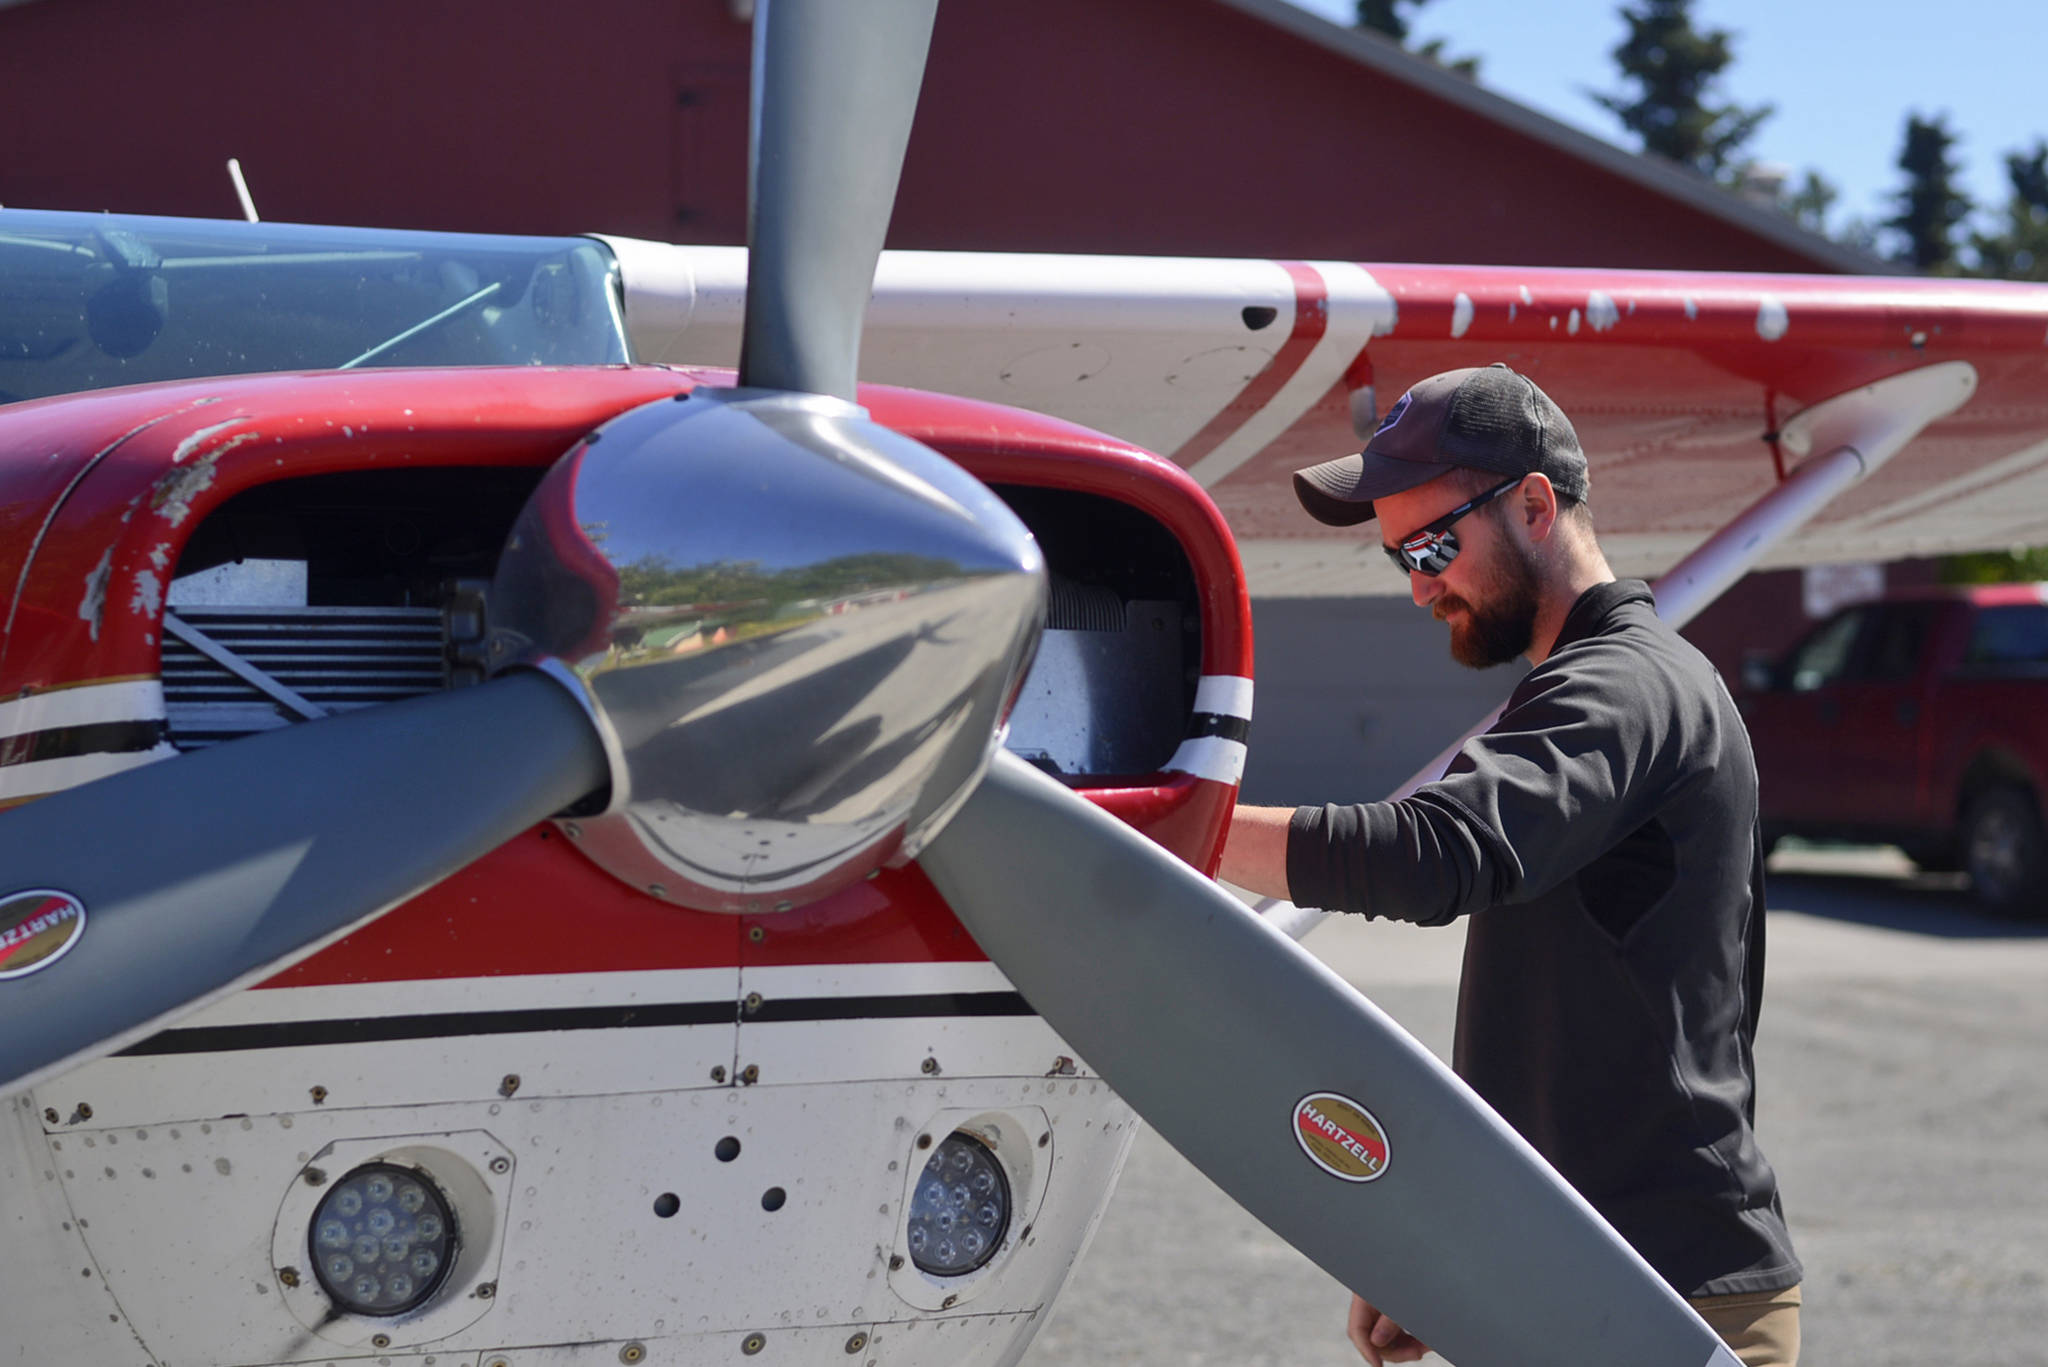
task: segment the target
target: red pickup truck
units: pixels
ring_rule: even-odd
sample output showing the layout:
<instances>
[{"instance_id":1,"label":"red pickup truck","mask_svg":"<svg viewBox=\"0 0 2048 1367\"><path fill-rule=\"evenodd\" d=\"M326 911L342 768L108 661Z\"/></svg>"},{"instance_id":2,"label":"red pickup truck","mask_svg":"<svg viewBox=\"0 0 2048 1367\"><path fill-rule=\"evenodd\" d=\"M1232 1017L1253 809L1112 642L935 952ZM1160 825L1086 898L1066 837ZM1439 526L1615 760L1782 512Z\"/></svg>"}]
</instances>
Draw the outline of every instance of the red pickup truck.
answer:
<instances>
[{"instance_id":1,"label":"red pickup truck","mask_svg":"<svg viewBox=\"0 0 2048 1367\"><path fill-rule=\"evenodd\" d=\"M2048 788L2048 584L2006 584L1907 592L1848 607L1819 624L1780 661L1746 660L1742 706L1757 757L1766 844L1784 836L1895 843L1924 868L1965 869L1980 900L2009 915L2048 916L2048 840L2041 815Z\"/></svg>"}]
</instances>

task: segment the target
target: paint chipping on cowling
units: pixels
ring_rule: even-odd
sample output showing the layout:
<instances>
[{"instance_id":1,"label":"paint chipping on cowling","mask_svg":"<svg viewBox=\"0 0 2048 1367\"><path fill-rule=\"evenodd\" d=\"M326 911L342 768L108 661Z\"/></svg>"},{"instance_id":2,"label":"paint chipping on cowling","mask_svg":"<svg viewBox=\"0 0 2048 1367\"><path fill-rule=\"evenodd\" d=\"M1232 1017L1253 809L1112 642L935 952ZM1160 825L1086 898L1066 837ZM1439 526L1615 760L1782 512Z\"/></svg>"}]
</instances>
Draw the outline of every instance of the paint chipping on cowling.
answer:
<instances>
[{"instance_id":1,"label":"paint chipping on cowling","mask_svg":"<svg viewBox=\"0 0 2048 1367\"><path fill-rule=\"evenodd\" d=\"M1698 315L1698 309L1695 302L1689 295L1683 298L1684 311L1688 320L1696 320Z\"/></svg>"},{"instance_id":2,"label":"paint chipping on cowling","mask_svg":"<svg viewBox=\"0 0 2048 1367\"><path fill-rule=\"evenodd\" d=\"M1784 336L1789 326L1789 318L1784 304L1774 296L1764 295L1760 301L1756 324L1758 335L1765 340L1774 341Z\"/></svg>"},{"instance_id":3,"label":"paint chipping on cowling","mask_svg":"<svg viewBox=\"0 0 2048 1367\"><path fill-rule=\"evenodd\" d=\"M1508 318L1510 322L1514 322L1519 305L1515 302L1511 301L1508 308Z\"/></svg>"},{"instance_id":4,"label":"paint chipping on cowling","mask_svg":"<svg viewBox=\"0 0 2048 1367\"><path fill-rule=\"evenodd\" d=\"M86 577L84 594L77 615L88 624L90 639L96 643L104 611L106 593L111 574L113 548L109 546L95 567Z\"/></svg>"},{"instance_id":5,"label":"paint chipping on cowling","mask_svg":"<svg viewBox=\"0 0 2048 1367\"><path fill-rule=\"evenodd\" d=\"M155 572L148 570L137 571L134 582L134 587L128 606L131 613L154 618L162 607L163 591L162 583Z\"/></svg>"},{"instance_id":6,"label":"paint chipping on cowling","mask_svg":"<svg viewBox=\"0 0 2048 1367\"><path fill-rule=\"evenodd\" d=\"M178 443L170 456L173 466L182 463L186 457L190 455L214 436L246 419L233 418L223 422L197 430Z\"/></svg>"},{"instance_id":7,"label":"paint chipping on cowling","mask_svg":"<svg viewBox=\"0 0 2048 1367\"><path fill-rule=\"evenodd\" d=\"M172 526L179 526L190 514L192 501L215 481L220 456L245 441L255 439L253 434L245 433L223 443L188 466L173 467L158 480L150 495L150 508Z\"/></svg>"},{"instance_id":8,"label":"paint chipping on cowling","mask_svg":"<svg viewBox=\"0 0 2048 1367\"><path fill-rule=\"evenodd\" d=\"M1549 318L1549 326L1552 331L1556 330L1559 321L1556 315L1552 314Z\"/></svg>"},{"instance_id":9,"label":"paint chipping on cowling","mask_svg":"<svg viewBox=\"0 0 2048 1367\"><path fill-rule=\"evenodd\" d=\"M1568 335L1577 335L1580 325L1580 314L1578 309L1574 308L1569 311L1567 326Z\"/></svg>"},{"instance_id":10,"label":"paint chipping on cowling","mask_svg":"<svg viewBox=\"0 0 2048 1367\"><path fill-rule=\"evenodd\" d=\"M1620 313L1614 301L1608 294L1597 290L1589 293L1586 308L1586 322L1596 332L1602 332L1616 325L1620 318Z\"/></svg>"},{"instance_id":11,"label":"paint chipping on cowling","mask_svg":"<svg viewBox=\"0 0 2048 1367\"><path fill-rule=\"evenodd\" d=\"M149 551L148 558L152 567L159 571L165 569L169 563L171 548L169 542L160 542Z\"/></svg>"},{"instance_id":12,"label":"paint chipping on cowling","mask_svg":"<svg viewBox=\"0 0 2048 1367\"><path fill-rule=\"evenodd\" d=\"M1467 293L1459 292L1455 295L1450 334L1453 338L1461 338L1469 328L1473 319L1474 307Z\"/></svg>"},{"instance_id":13,"label":"paint chipping on cowling","mask_svg":"<svg viewBox=\"0 0 2048 1367\"><path fill-rule=\"evenodd\" d=\"M1535 302L1531 293L1527 286L1523 285L1519 289L1520 302L1525 305L1533 306Z\"/></svg>"}]
</instances>

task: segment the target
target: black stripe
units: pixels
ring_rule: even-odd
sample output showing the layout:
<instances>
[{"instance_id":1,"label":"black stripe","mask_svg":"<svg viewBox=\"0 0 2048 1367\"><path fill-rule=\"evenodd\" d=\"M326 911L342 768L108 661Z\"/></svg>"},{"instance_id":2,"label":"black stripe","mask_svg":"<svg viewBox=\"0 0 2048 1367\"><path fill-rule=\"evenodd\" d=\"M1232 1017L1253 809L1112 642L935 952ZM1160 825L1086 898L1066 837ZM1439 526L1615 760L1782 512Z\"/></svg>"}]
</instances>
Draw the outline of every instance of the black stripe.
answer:
<instances>
[{"instance_id":1,"label":"black stripe","mask_svg":"<svg viewBox=\"0 0 2048 1367\"><path fill-rule=\"evenodd\" d=\"M88 754L142 752L155 748L165 736L166 724L163 720L134 720L96 723L26 733L0 740L0 768L35 761L75 757Z\"/></svg>"},{"instance_id":2,"label":"black stripe","mask_svg":"<svg viewBox=\"0 0 2048 1367\"><path fill-rule=\"evenodd\" d=\"M743 1017L749 1022L768 1023L804 1021L922 1017L980 1017L1027 1016L1036 1014L1018 992L980 992L974 993L909 996L769 999Z\"/></svg>"},{"instance_id":3,"label":"black stripe","mask_svg":"<svg viewBox=\"0 0 2048 1367\"><path fill-rule=\"evenodd\" d=\"M1187 734L1189 738L1209 737L1214 736L1242 743L1248 740L1250 719L1221 714L1197 712L1192 715Z\"/></svg>"},{"instance_id":4,"label":"black stripe","mask_svg":"<svg viewBox=\"0 0 2048 1367\"><path fill-rule=\"evenodd\" d=\"M738 1005L729 1001L542 1009L276 1022L234 1026L179 1028L165 1031L118 1052L122 1056L216 1052L372 1042L404 1039L588 1029L633 1028L728 1023L738 1019Z\"/></svg>"},{"instance_id":5,"label":"black stripe","mask_svg":"<svg viewBox=\"0 0 2048 1367\"><path fill-rule=\"evenodd\" d=\"M195 1027L166 1030L119 1051L117 1056L148 1056L350 1044L411 1039L602 1029L622 1029L727 1024L743 1019L739 1003L723 1001L561 1008L259 1023L239 1026ZM1014 1016L1035 1014L1014 991L985 993L767 1000L743 1018L753 1023L947 1016Z\"/></svg>"}]
</instances>

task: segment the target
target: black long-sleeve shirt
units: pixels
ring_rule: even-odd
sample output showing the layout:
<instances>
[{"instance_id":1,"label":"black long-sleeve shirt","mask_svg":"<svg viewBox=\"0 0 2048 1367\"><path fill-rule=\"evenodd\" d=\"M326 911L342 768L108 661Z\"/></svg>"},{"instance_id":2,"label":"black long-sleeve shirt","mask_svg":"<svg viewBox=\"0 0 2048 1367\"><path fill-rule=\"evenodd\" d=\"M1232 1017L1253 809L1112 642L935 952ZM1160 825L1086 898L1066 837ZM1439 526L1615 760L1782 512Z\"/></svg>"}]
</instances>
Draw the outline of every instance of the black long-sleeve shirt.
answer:
<instances>
[{"instance_id":1,"label":"black long-sleeve shirt","mask_svg":"<svg viewBox=\"0 0 2048 1367\"><path fill-rule=\"evenodd\" d=\"M1763 982L1764 893L1755 765L1743 723L1712 665L1657 617L1647 585L1624 580L1590 588L1573 606L1550 656L1518 685L1498 723L1463 748L1444 777L1400 801L1297 809L1290 827L1286 872L1295 903L1438 925L1471 913L1457 1016L1454 1068L1564 1175L1684 1296L1783 1290L1801 1280L1770 1167L1755 1143L1753 1042Z\"/></svg>"}]
</instances>

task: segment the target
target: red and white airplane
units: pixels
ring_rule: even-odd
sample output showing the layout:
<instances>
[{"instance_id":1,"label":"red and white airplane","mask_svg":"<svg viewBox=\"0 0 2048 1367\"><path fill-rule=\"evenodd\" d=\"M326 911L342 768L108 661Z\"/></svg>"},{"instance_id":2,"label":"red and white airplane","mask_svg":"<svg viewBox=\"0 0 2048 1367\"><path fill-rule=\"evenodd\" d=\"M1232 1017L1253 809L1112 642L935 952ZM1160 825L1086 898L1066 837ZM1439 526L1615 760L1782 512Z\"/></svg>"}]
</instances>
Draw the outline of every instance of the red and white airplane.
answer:
<instances>
[{"instance_id":1,"label":"red and white airplane","mask_svg":"<svg viewBox=\"0 0 2048 1367\"><path fill-rule=\"evenodd\" d=\"M2048 288L1944 281L925 253L876 255L913 95L859 86L860 72L916 70L930 10L774 3L765 10L754 251L606 239L519 239L4 211L0 224L0 584L0 1363L839 1363L1002 1367L1021 1357L1095 1228L1140 1115L1277 1230L1459 1363L1732 1363L1679 1300L1428 1053L1289 941L1306 918L1250 913L1209 883L1242 769L1252 699L1249 593L1359 592L1378 554L1295 515L1282 473L1356 441L1377 400L1436 370L1502 358L1533 374L1574 418L1594 465L1603 546L1684 618L1748 567L2048 540Z\"/></svg>"}]
</instances>

